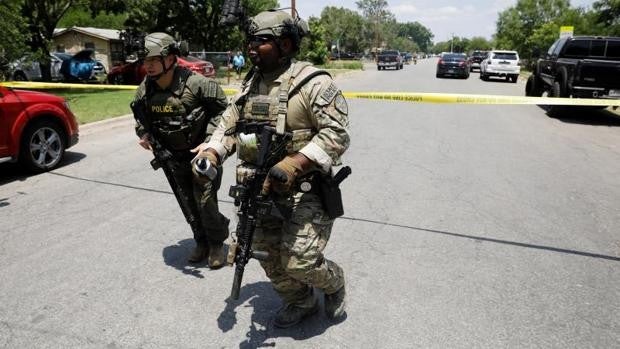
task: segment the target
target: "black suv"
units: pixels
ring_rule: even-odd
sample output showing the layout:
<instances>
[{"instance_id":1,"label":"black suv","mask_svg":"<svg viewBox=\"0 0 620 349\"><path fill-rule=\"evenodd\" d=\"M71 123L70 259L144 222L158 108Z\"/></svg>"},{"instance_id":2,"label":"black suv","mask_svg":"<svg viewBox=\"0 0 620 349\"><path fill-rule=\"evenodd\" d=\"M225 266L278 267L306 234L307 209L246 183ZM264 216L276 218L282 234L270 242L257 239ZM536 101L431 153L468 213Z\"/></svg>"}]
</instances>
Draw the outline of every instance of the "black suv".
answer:
<instances>
[{"instance_id":1,"label":"black suv","mask_svg":"<svg viewBox=\"0 0 620 349\"><path fill-rule=\"evenodd\" d=\"M549 97L597 98L620 99L620 37L606 37L581 36L577 37L567 37L558 39L541 58L537 60L533 73L528 79L525 92L527 96L540 96L547 90Z\"/></svg>"},{"instance_id":2,"label":"black suv","mask_svg":"<svg viewBox=\"0 0 620 349\"><path fill-rule=\"evenodd\" d=\"M470 71L472 71L476 69L480 70L481 62L485 59L487 55L487 51L482 51L477 50L473 51L470 57Z\"/></svg>"}]
</instances>

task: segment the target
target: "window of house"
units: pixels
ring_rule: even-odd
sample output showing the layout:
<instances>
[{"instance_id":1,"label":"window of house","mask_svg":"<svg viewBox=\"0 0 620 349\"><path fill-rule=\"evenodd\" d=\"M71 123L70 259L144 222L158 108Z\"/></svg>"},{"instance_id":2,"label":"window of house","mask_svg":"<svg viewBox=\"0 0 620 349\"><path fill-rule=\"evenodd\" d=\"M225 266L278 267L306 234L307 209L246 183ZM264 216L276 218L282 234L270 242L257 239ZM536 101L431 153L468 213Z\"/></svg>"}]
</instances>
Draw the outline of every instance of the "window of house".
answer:
<instances>
[{"instance_id":1,"label":"window of house","mask_svg":"<svg viewBox=\"0 0 620 349\"><path fill-rule=\"evenodd\" d=\"M86 42L85 44L85 48L88 49L90 49L95 50L95 46L94 42Z\"/></svg>"}]
</instances>

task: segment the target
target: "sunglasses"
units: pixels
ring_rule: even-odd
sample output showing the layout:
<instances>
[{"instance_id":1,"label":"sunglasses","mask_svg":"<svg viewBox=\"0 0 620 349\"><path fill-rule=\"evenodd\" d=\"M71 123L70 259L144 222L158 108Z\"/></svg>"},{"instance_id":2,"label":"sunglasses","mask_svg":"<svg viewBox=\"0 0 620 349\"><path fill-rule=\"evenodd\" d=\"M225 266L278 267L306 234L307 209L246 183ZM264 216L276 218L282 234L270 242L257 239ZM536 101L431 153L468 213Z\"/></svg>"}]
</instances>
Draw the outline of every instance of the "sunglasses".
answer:
<instances>
[{"instance_id":1,"label":"sunglasses","mask_svg":"<svg viewBox=\"0 0 620 349\"><path fill-rule=\"evenodd\" d=\"M259 46L275 39L275 37L268 35L253 35L255 36L248 37L246 41L249 46Z\"/></svg>"}]
</instances>

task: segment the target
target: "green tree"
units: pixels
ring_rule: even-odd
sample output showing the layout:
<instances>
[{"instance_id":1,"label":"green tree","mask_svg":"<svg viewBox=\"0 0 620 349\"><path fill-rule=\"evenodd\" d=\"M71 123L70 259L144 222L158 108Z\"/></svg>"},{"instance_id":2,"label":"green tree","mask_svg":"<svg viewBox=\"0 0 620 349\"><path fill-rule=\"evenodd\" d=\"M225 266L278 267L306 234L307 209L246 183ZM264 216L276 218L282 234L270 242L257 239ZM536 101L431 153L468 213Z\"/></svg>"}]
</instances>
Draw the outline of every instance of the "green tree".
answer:
<instances>
[{"instance_id":1,"label":"green tree","mask_svg":"<svg viewBox=\"0 0 620 349\"><path fill-rule=\"evenodd\" d=\"M602 34L613 36L620 36L620 0L600 0L593 3L594 17L594 21L599 27Z\"/></svg>"},{"instance_id":2,"label":"green tree","mask_svg":"<svg viewBox=\"0 0 620 349\"><path fill-rule=\"evenodd\" d=\"M432 39L434 36L430 30L418 22L414 22L398 23L397 31L398 33L398 37L409 40L413 41L418 48L417 50L421 50L423 52L428 52L431 47L432 43Z\"/></svg>"},{"instance_id":3,"label":"green tree","mask_svg":"<svg viewBox=\"0 0 620 349\"><path fill-rule=\"evenodd\" d=\"M318 17L310 17L308 22L310 29L310 35L303 39L300 49L300 51L297 56L301 59L310 61L314 64L320 65L326 62L328 55L327 45L325 39L326 31Z\"/></svg>"},{"instance_id":4,"label":"green tree","mask_svg":"<svg viewBox=\"0 0 620 349\"><path fill-rule=\"evenodd\" d=\"M496 24L497 28L495 39L497 49L504 49L517 50L522 57L531 57L533 48L538 47L542 43L533 43L530 38L534 32L545 24L554 23L557 25L563 14L567 13L571 10L569 0L518 0L516 5L500 13ZM563 25L571 25L567 23Z\"/></svg>"},{"instance_id":5,"label":"green tree","mask_svg":"<svg viewBox=\"0 0 620 349\"><path fill-rule=\"evenodd\" d=\"M466 52L471 52L475 50L479 50L486 51L490 50L494 47L493 46L492 42L483 37L472 37L469 41L469 43L466 49Z\"/></svg>"},{"instance_id":6,"label":"green tree","mask_svg":"<svg viewBox=\"0 0 620 349\"><path fill-rule=\"evenodd\" d=\"M374 48L379 48L382 41L386 38L385 24L393 20L394 16L388 9L388 4L386 0L360 0L355 2L359 10L361 10L364 17L368 23L371 32L373 36L372 40Z\"/></svg>"},{"instance_id":7,"label":"green tree","mask_svg":"<svg viewBox=\"0 0 620 349\"><path fill-rule=\"evenodd\" d=\"M190 44L190 50L196 50L223 51L243 48L243 36L238 28L229 28L218 25L224 0L198 1L176 0L134 0L127 4L128 10L128 20L124 23L128 29L146 33L150 32L161 31L169 33L179 39L187 40ZM247 16L252 16L264 10L276 7L278 3L274 0L248 0L244 2Z\"/></svg>"},{"instance_id":8,"label":"green tree","mask_svg":"<svg viewBox=\"0 0 620 349\"><path fill-rule=\"evenodd\" d=\"M69 9L65 15L60 20L57 26L60 28L66 28L74 26L81 27L90 27L122 30L125 28L124 23L128 17L126 13L121 13L117 14L96 9L99 11L95 17L86 3L81 6L75 6Z\"/></svg>"},{"instance_id":9,"label":"green tree","mask_svg":"<svg viewBox=\"0 0 620 349\"><path fill-rule=\"evenodd\" d=\"M17 0L6 0L0 4L0 18L3 18L0 22L0 69L5 68L2 73L6 73L8 68L7 64L23 56L28 49L25 43L27 38L26 34L27 30L27 25L23 17L19 15L20 5L21 1Z\"/></svg>"},{"instance_id":10,"label":"green tree","mask_svg":"<svg viewBox=\"0 0 620 349\"><path fill-rule=\"evenodd\" d=\"M338 45L341 51L346 52L360 52L366 47L370 46L371 42L360 36L363 31L365 26L365 22L361 15L356 12L349 9L328 6L323 9L320 20L322 25L325 29L325 39L328 45Z\"/></svg>"}]
</instances>

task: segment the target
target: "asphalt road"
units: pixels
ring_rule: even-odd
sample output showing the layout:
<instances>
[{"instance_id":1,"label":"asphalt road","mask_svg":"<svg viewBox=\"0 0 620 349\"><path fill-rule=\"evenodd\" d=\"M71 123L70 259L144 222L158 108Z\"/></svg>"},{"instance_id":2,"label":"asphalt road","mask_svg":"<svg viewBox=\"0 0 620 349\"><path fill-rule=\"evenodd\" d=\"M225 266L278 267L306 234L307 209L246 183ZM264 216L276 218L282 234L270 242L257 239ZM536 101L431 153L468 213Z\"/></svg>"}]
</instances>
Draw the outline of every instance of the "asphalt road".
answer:
<instances>
[{"instance_id":1,"label":"asphalt road","mask_svg":"<svg viewBox=\"0 0 620 349\"><path fill-rule=\"evenodd\" d=\"M270 320L281 303L255 260L248 265L239 302L227 301L234 269L209 270L203 265L194 268L184 262L193 245L191 233L161 172L149 169L150 154L138 147L129 117L82 127L80 143L69 151L64 166L50 173L32 176L4 163L0 170L0 348L251 348L255 347L310 348L620 348L620 121L607 112L575 112L553 119L537 106L436 105L349 99L352 144L344 159L354 172L343 184L346 215L336 222L326 254L345 268L349 298L347 320L334 324L319 313L294 329L276 330ZM337 83L345 91L403 91L522 95L525 83L482 82L474 72L468 80L434 78L435 60L423 60L400 71L378 71L370 64L365 72L338 76ZM234 207L226 194L233 179L233 161L228 161L220 199L223 212L232 217Z\"/></svg>"}]
</instances>

